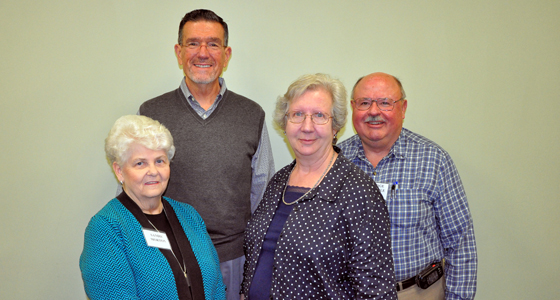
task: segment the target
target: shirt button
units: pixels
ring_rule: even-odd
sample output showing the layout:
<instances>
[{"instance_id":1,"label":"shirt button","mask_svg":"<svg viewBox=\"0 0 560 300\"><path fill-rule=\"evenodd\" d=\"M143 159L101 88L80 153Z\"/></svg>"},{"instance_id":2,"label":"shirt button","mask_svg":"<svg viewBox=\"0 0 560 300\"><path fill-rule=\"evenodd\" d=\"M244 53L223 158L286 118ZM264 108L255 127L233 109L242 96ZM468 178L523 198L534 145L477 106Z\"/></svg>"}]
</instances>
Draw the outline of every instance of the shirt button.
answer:
<instances>
[{"instance_id":1,"label":"shirt button","mask_svg":"<svg viewBox=\"0 0 560 300\"><path fill-rule=\"evenodd\" d=\"M296 206L292 209L295 211L298 211L298 206Z\"/></svg>"}]
</instances>

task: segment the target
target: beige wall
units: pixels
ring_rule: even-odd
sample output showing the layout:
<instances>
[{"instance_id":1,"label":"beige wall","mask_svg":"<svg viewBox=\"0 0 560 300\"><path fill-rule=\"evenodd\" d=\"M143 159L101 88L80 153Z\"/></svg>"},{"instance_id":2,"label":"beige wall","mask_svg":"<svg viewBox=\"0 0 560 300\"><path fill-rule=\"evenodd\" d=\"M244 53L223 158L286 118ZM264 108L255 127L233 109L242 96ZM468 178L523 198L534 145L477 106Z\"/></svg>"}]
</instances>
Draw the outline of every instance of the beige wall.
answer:
<instances>
[{"instance_id":1,"label":"beige wall","mask_svg":"<svg viewBox=\"0 0 560 300\"><path fill-rule=\"evenodd\" d=\"M225 76L229 88L258 101L270 117L276 97L296 78L305 73L326 72L341 79L349 90L357 77L377 70L399 75L407 91L409 103L405 126L438 142L452 155L462 176L473 215L479 253L479 287L476 299L558 299L559 241L559 200L560 100L560 2L556 1L332 1L68 1L4 1L0 1L0 139L2 154L0 229L0 299L85 299L78 264L86 222L114 195L116 183L104 158L103 141L113 122L121 115L135 113L142 101L178 87L182 75L172 52L179 20L188 10L201 7L213 9L229 23L233 58ZM292 159L283 139L275 130L267 117L277 170ZM350 123L341 140L354 134Z\"/></svg>"}]
</instances>

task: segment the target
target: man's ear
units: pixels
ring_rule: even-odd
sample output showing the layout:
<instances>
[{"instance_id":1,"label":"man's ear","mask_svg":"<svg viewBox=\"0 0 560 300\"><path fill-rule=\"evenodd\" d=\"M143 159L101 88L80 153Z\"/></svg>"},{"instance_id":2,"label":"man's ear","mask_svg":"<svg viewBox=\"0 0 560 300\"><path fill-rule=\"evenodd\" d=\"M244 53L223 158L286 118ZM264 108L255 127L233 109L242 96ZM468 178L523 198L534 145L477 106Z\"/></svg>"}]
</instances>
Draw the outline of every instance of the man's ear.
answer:
<instances>
[{"instance_id":1,"label":"man's ear","mask_svg":"<svg viewBox=\"0 0 560 300\"><path fill-rule=\"evenodd\" d=\"M224 70L227 69L229 62L231 58L232 52L232 48L228 46L228 47L225 48L225 56L226 58L224 66Z\"/></svg>"},{"instance_id":2,"label":"man's ear","mask_svg":"<svg viewBox=\"0 0 560 300\"><path fill-rule=\"evenodd\" d=\"M176 55L176 59L177 59L179 65L182 66L183 62L182 63L181 53L182 49L181 45L177 44L174 47L174 51Z\"/></svg>"}]
</instances>

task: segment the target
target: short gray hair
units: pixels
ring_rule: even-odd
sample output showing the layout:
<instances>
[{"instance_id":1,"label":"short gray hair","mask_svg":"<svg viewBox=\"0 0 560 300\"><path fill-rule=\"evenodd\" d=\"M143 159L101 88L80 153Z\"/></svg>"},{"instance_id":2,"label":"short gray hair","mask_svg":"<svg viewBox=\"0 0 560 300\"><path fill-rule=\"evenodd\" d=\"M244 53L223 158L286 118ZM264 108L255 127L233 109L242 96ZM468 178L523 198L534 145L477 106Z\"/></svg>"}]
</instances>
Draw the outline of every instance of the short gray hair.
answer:
<instances>
[{"instance_id":1,"label":"short gray hair","mask_svg":"<svg viewBox=\"0 0 560 300\"><path fill-rule=\"evenodd\" d=\"M346 123L347 111L347 93L345 88L341 81L326 74L319 73L315 74L304 75L300 77L289 86L287 91L283 96L279 96L277 100L273 118L275 123L285 131L287 118L286 115L290 105L294 99L299 97L307 91L322 89L326 91L331 95L333 102L333 108L331 112L333 119L332 125L334 130L338 131L343 128Z\"/></svg>"},{"instance_id":2,"label":"short gray hair","mask_svg":"<svg viewBox=\"0 0 560 300\"><path fill-rule=\"evenodd\" d=\"M157 121L145 116L137 115L126 115L117 119L110 131L108 136L105 140L105 151L107 158L112 165L115 161L120 167L130 157L129 149L131 144L138 144L152 150L164 150L169 160L174 156L175 150L173 143L173 139L168 129Z\"/></svg>"}]
</instances>

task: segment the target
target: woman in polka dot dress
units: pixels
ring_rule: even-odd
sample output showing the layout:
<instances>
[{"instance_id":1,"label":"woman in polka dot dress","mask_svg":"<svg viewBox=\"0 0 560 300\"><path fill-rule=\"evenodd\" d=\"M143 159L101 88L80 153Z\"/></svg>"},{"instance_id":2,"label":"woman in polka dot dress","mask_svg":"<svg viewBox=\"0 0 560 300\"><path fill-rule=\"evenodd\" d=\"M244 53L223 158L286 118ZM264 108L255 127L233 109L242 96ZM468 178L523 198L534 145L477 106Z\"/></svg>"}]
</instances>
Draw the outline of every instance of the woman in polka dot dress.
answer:
<instances>
[{"instance_id":1,"label":"woman in polka dot dress","mask_svg":"<svg viewBox=\"0 0 560 300\"><path fill-rule=\"evenodd\" d=\"M296 160L277 172L271 180L261 202L248 224L245 234L244 248L246 257L241 299L397 299L396 295L390 236L390 225L386 205L374 181L339 153L336 143L336 134L346 123L347 109L346 90L341 82L325 74L304 75L290 85L286 94L278 98L274 119L278 126L283 129Z\"/></svg>"}]
</instances>

